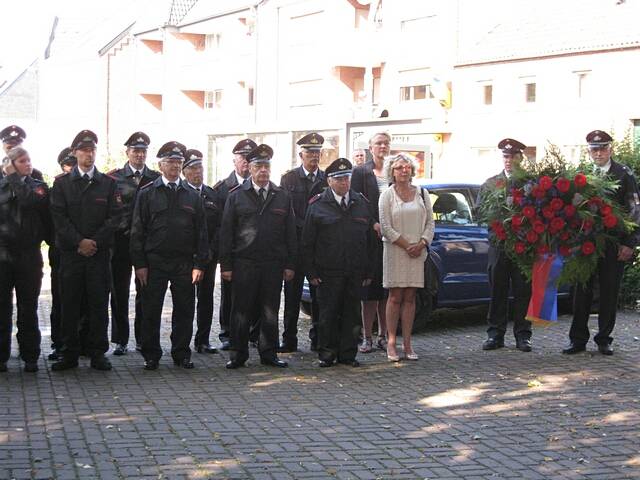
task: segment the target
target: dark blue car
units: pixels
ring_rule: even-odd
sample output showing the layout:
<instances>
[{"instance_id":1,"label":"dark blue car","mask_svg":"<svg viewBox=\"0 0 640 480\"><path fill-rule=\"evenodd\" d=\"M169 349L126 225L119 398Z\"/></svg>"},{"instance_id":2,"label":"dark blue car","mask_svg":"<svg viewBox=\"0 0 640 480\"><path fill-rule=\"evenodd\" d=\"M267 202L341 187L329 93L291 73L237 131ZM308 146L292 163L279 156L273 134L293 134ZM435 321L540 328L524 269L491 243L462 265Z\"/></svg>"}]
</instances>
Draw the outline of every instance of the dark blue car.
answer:
<instances>
[{"instance_id":1,"label":"dark blue car","mask_svg":"<svg viewBox=\"0 0 640 480\"><path fill-rule=\"evenodd\" d=\"M428 190L434 214L435 224L435 234L431 246L429 257L425 265L426 286L419 292L415 323L418 328L427 321L433 309L439 307L460 307L490 303L490 297L487 272L488 234L486 226L479 225L476 216L476 201L480 187L480 184L425 181L418 181L419 186ZM301 309L308 314L310 310L310 297L307 283L305 282ZM566 297L569 291L564 288L558 296Z\"/></svg>"}]
</instances>

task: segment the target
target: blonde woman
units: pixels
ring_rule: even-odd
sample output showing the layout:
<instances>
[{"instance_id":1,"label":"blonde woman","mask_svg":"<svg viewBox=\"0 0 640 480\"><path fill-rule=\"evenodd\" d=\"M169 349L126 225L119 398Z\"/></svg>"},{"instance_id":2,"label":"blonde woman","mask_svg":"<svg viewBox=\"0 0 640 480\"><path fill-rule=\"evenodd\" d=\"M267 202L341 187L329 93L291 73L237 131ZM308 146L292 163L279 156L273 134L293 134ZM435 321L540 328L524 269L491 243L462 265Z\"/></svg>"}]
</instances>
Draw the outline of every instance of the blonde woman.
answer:
<instances>
[{"instance_id":1,"label":"blonde woman","mask_svg":"<svg viewBox=\"0 0 640 480\"><path fill-rule=\"evenodd\" d=\"M386 307L387 331L388 336L387 355L389 361L396 362L400 360L396 346L396 334L399 320L401 322L402 330L404 357L409 360L418 360L418 356L414 351L411 344L411 333L415 315L415 306L416 290L424 287L424 264L434 233L434 222L432 208L428 192L410 184L416 172L416 164L411 156L403 153L385 158L385 171L391 187L381 194L379 201L379 212L381 229L383 237L383 287L389 289L389 295Z\"/></svg>"}]
</instances>

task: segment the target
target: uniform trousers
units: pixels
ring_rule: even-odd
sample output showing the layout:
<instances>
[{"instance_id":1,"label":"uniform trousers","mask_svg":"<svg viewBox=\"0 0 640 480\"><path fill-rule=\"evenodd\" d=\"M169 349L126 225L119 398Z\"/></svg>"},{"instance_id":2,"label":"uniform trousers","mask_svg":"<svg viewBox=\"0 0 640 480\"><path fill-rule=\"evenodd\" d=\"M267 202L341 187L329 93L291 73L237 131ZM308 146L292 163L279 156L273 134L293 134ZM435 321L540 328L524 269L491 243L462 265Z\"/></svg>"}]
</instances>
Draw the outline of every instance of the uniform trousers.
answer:
<instances>
[{"instance_id":1,"label":"uniform trousers","mask_svg":"<svg viewBox=\"0 0 640 480\"><path fill-rule=\"evenodd\" d=\"M289 282L284 282L284 292L285 302L282 339L285 344L290 347L297 348L298 342L298 326L300 307L300 303L303 291L305 274L304 274L303 264L297 265L296 272L293 279ZM309 337L313 345L317 345L317 333L318 309L316 297L316 287L309 285L310 292L312 303L312 313L311 318L312 322L312 326L309 332Z\"/></svg>"},{"instance_id":2,"label":"uniform trousers","mask_svg":"<svg viewBox=\"0 0 640 480\"><path fill-rule=\"evenodd\" d=\"M230 323L232 299L232 282L221 279L220 305L219 308L219 322L220 326L219 339L221 342L230 340Z\"/></svg>"},{"instance_id":3,"label":"uniform trousers","mask_svg":"<svg viewBox=\"0 0 640 480\"><path fill-rule=\"evenodd\" d=\"M217 263L217 259L213 259L207 266L204 272L202 281L196 285L197 308L196 309L196 320L197 328L194 340L195 347L202 345L209 345L211 340L209 340L212 324L214 305L214 296L215 278Z\"/></svg>"},{"instance_id":4,"label":"uniform trousers","mask_svg":"<svg viewBox=\"0 0 640 480\"><path fill-rule=\"evenodd\" d=\"M11 350L11 344L13 304L13 293L15 289L17 309L17 338L21 359L26 362L34 362L39 358L40 350L41 335L38 324L37 310L43 272L43 260L39 248L13 252L11 260L0 262L0 362L6 363L10 356Z\"/></svg>"},{"instance_id":5,"label":"uniform trousers","mask_svg":"<svg viewBox=\"0 0 640 480\"><path fill-rule=\"evenodd\" d=\"M278 336L278 316L284 267L280 261L271 261L257 262L253 260L236 259L233 264L232 295L232 307L230 327L231 333L231 347L230 358L242 363L249 358L248 344L251 326L258 314L259 322L258 348L261 358L269 360L277 358Z\"/></svg>"},{"instance_id":6,"label":"uniform trousers","mask_svg":"<svg viewBox=\"0 0 640 480\"><path fill-rule=\"evenodd\" d=\"M111 307L112 320L111 327L111 341L116 344L127 345L129 341L130 334L129 315L129 304L131 277L133 268L128 250L129 247L128 242L116 245L111 262L112 278ZM142 341L142 288L136 278L135 283L136 290L135 299L135 308L134 331L136 345L141 345Z\"/></svg>"},{"instance_id":7,"label":"uniform trousers","mask_svg":"<svg viewBox=\"0 0 640 480\"><path fill-rule=\"evenodd\" d=\"M359 307L362 279L361 277L352 275L334 276L324 275L317 289L319 307L318 338L317 343L319 359L325 361L331 362L335 360L346 363L356 360L358 340L361 326L360 311Z\"/></svg>"},{"instance_id":8,"label":"uniform trousers","mask_svg":"<svg viewBox=\"0 0 640 480\"><path fill-rule=\"evenodd\" d=\"M531 338L531 322L525 319L531 294L531 285L517 267L504 252L491 246L489 250L488 269L488 274L491 299L488 315L488 327L487 332L489 338L503 338L505 334L509 315L509 291L513 296L511 314L514 323L513 330L515 338L519 340L526 340Z\"/></svg>"},{"instance_id":9,"label":"uniform trousers","mask_svg":"<svg viewBox=\"0 0 640 480\"><path fill-rule=\"evenodd\" d=\"M108 250L99 250L96 254L90 257L83 256L73 251L61 251L60 279L61 283L60 287L62 300L62 328L63 346L61 352L63 356L72 360L78 358L82 349L88 356L93 357L103 355L109 349L108 334L108 308L110 281L110 255ZM86 341L81 338L81 329L83 322L86 322Z\"/></svg>"},{"instance_id":10,"label":"uniform trousers","mask_svg":"<svg viewBox=\"0 0 640 480\"><path fill-rule=\"evenodd\" d=\"M578 345L585 345L590 337L588 322L592 303L594 282L597 278L599 286L599 296L598 331L593 340L599 345L610 345L613 339L611 334L615 326L619 289L624 269L624 262L617 261L617 247L608 241L605 250L605 256L599 259L596 271L584 286L576 285L573 308L574 314L569 336L572 343Z\"/></svg>"},{"instance_id":11,"label":"uniform trousers","mask_svg":"<svg viewBox=\"0 0 640 480\"><path fill-rule=\"evenodd\" d=\"M52 349L57 350L62 347L62 335L61 331L62 311L59 274L60 262L60 252L53 246L49 246L48 255L50 269L51 303L50 321L51 337L51 345Z\"/></svg>"},{"instance_id":12,"label":"uniform trousers","mask_svg":"<svg viewBox=\"0 0 640 480\"><path fill-rule=\"evenodd\" d=\"M174 361L180 361L191 357L190 343L193 332L193 321L195 305L195 290L192 281L193 259L189 257L165 257L153 255L148 255L148 274L147 283L143 291L143 315L142 328L144 333L142 340L142 353L145 360L152 360L159 361L163 354L160 342L160 336L161 318L166 291L169 283L173 301L171 338L171 355Z\"/></svg>"}]
</instances>

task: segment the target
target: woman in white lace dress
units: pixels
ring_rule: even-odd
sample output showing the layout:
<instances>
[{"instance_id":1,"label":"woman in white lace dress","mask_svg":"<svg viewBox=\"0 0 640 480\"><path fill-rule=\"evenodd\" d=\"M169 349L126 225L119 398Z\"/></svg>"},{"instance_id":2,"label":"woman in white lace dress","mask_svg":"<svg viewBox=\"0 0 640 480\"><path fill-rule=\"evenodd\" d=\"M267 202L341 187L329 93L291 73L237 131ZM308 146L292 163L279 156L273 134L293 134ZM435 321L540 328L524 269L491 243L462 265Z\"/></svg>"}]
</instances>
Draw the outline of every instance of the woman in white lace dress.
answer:
<instances>
[{"instance_id":1,"label":"woman in white lace dress","mask_svg":"<svg viewBox=\"0 0 640 480\"><path fill-rule=\"evenodd\" d=\"M380 223L383 236L383 286L390 290L386 310L388 334L387 356L390 361L399 361L396 345L396 333L398 324L401 320L404 356L410 360L417 360L418 356L413 350L411 344L411 334L415 313L416 289L424 287L424 264L434 233L434 224L433 213L429 195L427 191L412 185L411 181L416 172L416 164L412 157L402 153L386 159L385 170L392 186L381 195L379 201Z\"/></svg>"}]
</instances>

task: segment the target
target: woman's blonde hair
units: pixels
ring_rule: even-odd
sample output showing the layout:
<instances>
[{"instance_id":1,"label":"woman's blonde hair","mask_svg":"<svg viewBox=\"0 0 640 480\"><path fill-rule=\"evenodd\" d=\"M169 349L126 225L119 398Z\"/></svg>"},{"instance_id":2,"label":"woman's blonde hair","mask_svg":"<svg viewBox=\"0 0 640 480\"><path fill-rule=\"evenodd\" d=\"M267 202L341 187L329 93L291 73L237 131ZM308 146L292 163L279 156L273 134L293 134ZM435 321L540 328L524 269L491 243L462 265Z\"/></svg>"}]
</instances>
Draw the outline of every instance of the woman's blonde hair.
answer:
<instances>
[{"instance_id":1,"label":"woman's blonde hair","mask_svg":"<svg viewBox=\"0 0 640 480\"><path fill-rule=\"evenodd\" d=\"M395 183L395 180L393 176L393 169L396 163L400 162L400 161L409 163L411 167L411 179L416 175L417 167L417 163L414 157L406 153L402 152L398 154L385 157L384 172L389 184Z\"/></svg>"}]
</instances>

